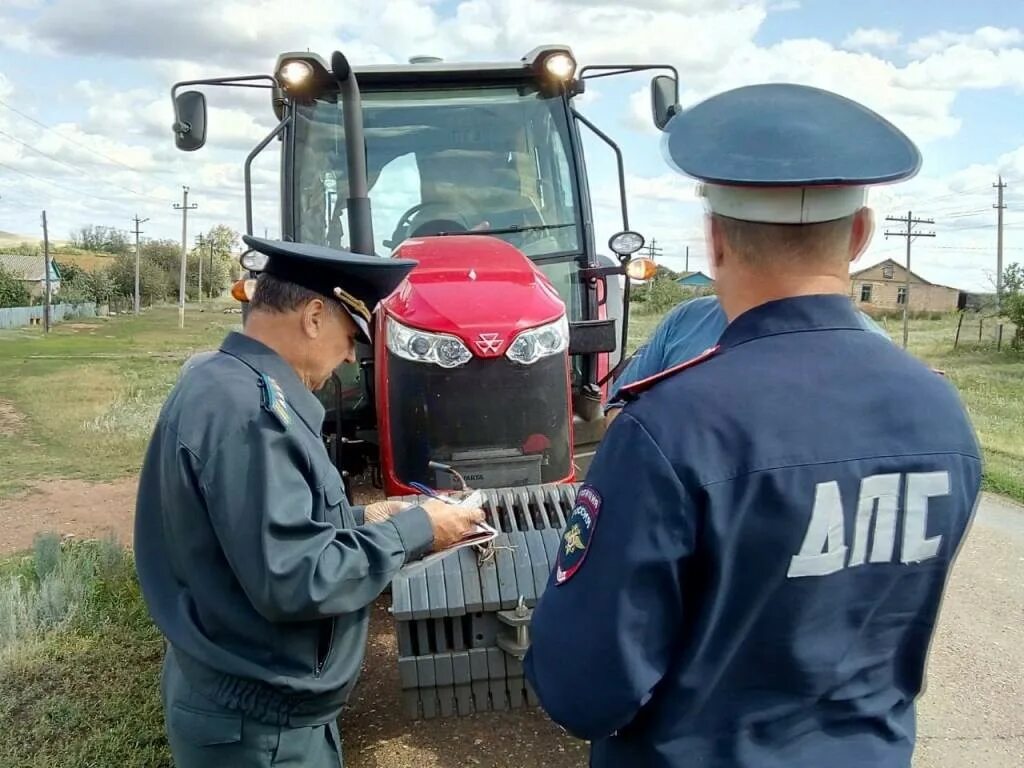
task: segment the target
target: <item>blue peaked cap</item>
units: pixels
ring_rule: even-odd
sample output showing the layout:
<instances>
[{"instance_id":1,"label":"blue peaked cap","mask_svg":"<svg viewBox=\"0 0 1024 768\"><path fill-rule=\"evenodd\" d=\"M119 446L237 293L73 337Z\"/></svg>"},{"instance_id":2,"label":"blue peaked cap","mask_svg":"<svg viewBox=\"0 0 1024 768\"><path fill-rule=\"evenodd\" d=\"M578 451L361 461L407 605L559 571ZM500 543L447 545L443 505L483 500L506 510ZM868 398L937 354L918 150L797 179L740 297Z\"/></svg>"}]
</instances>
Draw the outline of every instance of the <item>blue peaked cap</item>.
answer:
<instances>
[{"instance_id":1,"label":"blue peaked cap","mask_svg":"<svg viewBox=\"0 0 1024 768\"><path fill-rule=\"evenodd\" d=\"M850 214L863 204L863 191L867 186L898 181L912 177L919 171L922 160L919 150L905 134L881 116L858 103L828 91L796 84L759 84L723 92L676 114L666 126L662 146L666 161L679 172L703 181L713 210L717 199L723 208L749 212L752 220L798 223L825 220ZM810 193L819 203L802 199L809 188L818 188ZM757 200L770 201L766 207L757 205ZM722 191L712 187L745 188ZM787 196L772 198L773 191Z\"/></svg>"}]
</instances>

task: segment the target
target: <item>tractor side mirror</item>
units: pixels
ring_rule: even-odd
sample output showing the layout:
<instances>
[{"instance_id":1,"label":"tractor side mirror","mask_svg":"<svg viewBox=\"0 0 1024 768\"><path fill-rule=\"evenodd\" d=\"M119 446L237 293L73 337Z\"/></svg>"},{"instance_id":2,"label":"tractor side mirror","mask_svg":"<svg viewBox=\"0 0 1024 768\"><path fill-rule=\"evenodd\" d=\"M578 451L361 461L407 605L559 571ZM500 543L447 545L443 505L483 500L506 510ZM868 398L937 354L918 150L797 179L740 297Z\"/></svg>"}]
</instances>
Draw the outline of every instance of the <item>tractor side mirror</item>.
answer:
<instances>
[{"instance_id":1,"label":"tractor side mirror","mask_svg":"<svg viewBox=\"0 0 1024 768\"><path fill-rule=\"evenodd\" d=\"M660 75L653 78L651 85L652 112L654 125L660 130L664 131L669 121L679 111L678 102L679 98L678 91L678 81L673 77L666 75Z\"/></svg>"},{"instance_id":2,"label":"tractor side mirror","mask_svg":"<svg viewBox=\"0 0 1024 768\"><path fill-rule=\"evenodd\" d=\"M173 127L177 149L184 151L195 151L205 145L206 135L207 113L205 95L198 91L187 91L175 96L175 103L176 121Z\"/></svg>"}]
</instances>

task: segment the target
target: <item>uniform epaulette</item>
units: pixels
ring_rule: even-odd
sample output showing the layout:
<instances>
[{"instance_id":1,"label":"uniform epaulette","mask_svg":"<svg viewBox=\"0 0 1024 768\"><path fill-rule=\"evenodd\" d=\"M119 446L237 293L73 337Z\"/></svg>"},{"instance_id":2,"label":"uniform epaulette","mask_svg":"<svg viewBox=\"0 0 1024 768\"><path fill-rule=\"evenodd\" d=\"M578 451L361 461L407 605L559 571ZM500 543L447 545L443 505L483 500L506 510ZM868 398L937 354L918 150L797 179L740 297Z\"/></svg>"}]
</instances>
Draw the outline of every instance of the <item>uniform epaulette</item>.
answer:
<instances>
[{"instance_id":1,"label":"uniform epaulette","mask_svg":"<svg viewBox=\"0 0 1024 768\"><path fill-rule=\"evenodd\" d=\"M284 427L289 427L291 419L286 400L280 385L272 377L265 373L260 373L260 384L262 391L262 408L274 414Z\"/></svg>"},{"instance_id":2,"label":"uniform epaulette","mask_svg":"<svg viewBox=\"0 0 1024 768\"><path fill-rule=\"evenodd\" d=\"M651 376L624 386L619 390L619 396L627 400L631 400L657 383L687 369L695 366L714 356L720 349L719 344L709 348L700 354L690 359Z\"/></svg>"}]
</instances>

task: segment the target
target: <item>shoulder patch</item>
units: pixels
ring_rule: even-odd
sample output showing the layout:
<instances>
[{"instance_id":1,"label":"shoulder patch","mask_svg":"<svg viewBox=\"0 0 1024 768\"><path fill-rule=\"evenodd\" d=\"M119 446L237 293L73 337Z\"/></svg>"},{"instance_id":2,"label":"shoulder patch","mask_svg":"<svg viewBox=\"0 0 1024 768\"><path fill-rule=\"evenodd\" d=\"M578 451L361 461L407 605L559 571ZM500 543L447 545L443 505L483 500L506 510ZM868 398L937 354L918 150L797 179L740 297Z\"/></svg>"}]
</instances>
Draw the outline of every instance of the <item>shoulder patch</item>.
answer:
<instances>
[{"instance_id":1,"label":"shoulder patch","mask_svg":"<svg viewBox=\"0 0 1024 768\"><path fill-rule=\"evenodd\" d=\"M690 359L651 376L623 386L619 394L628 397L633 397L647 390L655 384L682 371L695 366L713 357L720 349L719 344L709 348L700 354Z\"/></svg>"},{"instance_id":2,"label":"shoulder patch","mask_svg":"<svg viewBox=\"0 0 1024 768\"><path fill-rule=\"evenodd\" d=\"M582 565L592 541L602 502L600 494L589 486L583 485L578 493L575 505L570 515L561 541L556 563L555 576L556 585L564 584L577 572Z\"/></svg>"},{"instance_id":3,"label":"shoulder patch","mask_svg":"<svg viewBox=\"0 0 1024 768\"><path fill-rule=\"evenodd\" d=\"M273 414L286 429L290 424L291 418L286 399L280 386L272 377L264 373L260 375L260 384L262 391L262 407Z\"/></svg>"}]
</instances>

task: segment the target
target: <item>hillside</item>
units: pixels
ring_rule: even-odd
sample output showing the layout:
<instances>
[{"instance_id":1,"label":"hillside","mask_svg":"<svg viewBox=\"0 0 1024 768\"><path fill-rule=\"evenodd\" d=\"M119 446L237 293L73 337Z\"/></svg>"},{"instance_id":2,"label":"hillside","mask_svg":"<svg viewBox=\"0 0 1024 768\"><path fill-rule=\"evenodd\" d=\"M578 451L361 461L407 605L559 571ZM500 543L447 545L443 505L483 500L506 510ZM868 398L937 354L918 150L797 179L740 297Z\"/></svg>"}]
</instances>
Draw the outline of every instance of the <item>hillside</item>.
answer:
<instances>
[{"instance_id":1,"label":"hillside","mask_svg":"<svg viewBox=\"0 0 1024 768\"><path fill-rule=\"evenodd\" d=\"M101 269L112 263L114 256L108 253L89 251L72 246L66 241L51 241L50 246L51 257L61 263L69 263L91 272ZM42 243L41 239L0 230L0 251L14 250L21 251L28 249L41 252L42 248Z\"/></svg>"}]
</instances>

